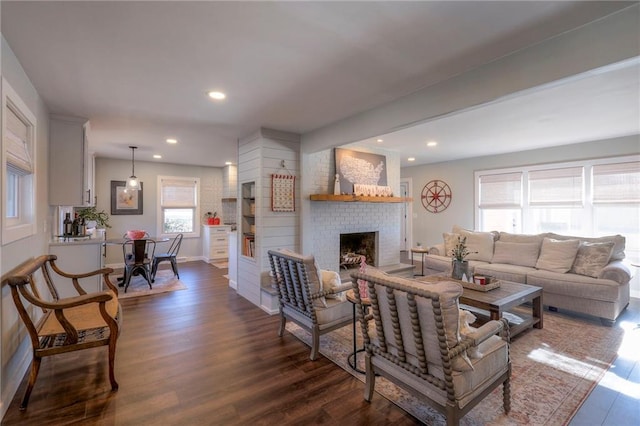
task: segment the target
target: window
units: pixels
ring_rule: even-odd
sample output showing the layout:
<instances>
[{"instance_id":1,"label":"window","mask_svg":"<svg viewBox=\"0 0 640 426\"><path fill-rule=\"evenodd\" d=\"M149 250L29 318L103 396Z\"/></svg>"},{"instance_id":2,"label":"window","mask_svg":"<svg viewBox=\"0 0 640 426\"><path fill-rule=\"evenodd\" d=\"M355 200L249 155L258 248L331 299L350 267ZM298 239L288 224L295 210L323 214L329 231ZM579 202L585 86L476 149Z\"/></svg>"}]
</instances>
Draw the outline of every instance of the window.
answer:
<instances>
[{"instance_id":1,"label":"window","mask_svg":"<svg viewBox=\"0 0 640 426\"><path fill-rule=\"evenodd\" d=\"M199 191L199 178L158 176L159 200L159 235L174 235L178 233L183 233L187 237L197 237L200 235L198 218L199 218L198 195Z\"/></svg>"},{"instance_id":2,"label":"window","mask_svg":"<svg viewBox=\"0 0 640 426\"><path fill-rule=\"evenodd\" d=\"M516 233L521 232L522 224L522 202L523 184L522 186L523 173L519 172L507 173L489 174L481 176L478 180L479 184L479 208L480 222L486 227L493 230Z\"/></svg>"},{"instance_id":3,"label":"window","mask_svg":"<svg viewBox=\"0 0 640 426\"><path fill-rule=\"evenodd\" d=\"M36 121L35 117L5 79L2 79L2 168L4 184L2 190L3 207L2 240L3 245L35 234L35 166L34 161Z\"/></svg>"},{"instance_id":4,"label":"window","mask_svg":"<svg viewBox=\"0 0 640 426\"><path fill-rule=\"evenodd\" d=\"M640 155L631 157L591 160L575 163L531 166L515 170L511 169L476 172L477 214L476 228L483 231L496 231L532 233L553 232L571 235L598 236L620 234L626 237L626 256L632 261L640 261Z\"/></svg>"}]
</instances>

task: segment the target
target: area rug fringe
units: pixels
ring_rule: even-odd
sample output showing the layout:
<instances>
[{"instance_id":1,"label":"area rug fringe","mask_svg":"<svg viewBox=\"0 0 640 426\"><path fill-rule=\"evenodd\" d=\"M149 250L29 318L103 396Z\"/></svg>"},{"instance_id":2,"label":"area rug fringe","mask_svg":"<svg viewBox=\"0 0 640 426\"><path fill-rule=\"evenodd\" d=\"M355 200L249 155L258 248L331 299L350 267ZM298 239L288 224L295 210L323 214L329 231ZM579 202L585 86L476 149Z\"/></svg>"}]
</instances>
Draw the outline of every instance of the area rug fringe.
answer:
<instances>
[{"instance_id":1,"label":"area rug fringe","mask_svg":"<svg viewBox=\"0 0 640 426\"><path fill-rule=\"evenodd\" d=\"M545 312L544 330L532 329L515 338L510 346L512 366L511 389L511 412L505 416L502 406L502 386L495 390L461 420L460 425L567 425L589 394L604 375L615 358L624 333L620 328L603 326L598 323ZM445 418L424 402L383 378L376 378L377 392L427 425L446 425ZM353 350L351 325L339 329L320 337L320 353L364 383L364 376L354 371L347 363L347 357ZM291 322L287 322L286 329L306 344L310 345L310 334ZM363 355L358 354L359 367L364 369Z\"/></svg>"}]
</instances>

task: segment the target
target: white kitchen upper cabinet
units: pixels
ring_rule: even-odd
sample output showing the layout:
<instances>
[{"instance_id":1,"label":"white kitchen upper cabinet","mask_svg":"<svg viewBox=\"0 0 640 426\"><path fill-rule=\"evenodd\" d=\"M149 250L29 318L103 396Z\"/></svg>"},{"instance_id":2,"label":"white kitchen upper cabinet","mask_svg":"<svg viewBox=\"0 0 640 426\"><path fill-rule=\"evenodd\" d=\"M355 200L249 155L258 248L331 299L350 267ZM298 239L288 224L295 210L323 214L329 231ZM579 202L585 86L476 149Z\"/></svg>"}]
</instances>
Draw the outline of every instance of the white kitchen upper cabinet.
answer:
<instances>
[{"instance_id":1,"label":"white kitchen upper cabinet","mask_svg":"<svg viewBox=\"0 0 640 426\"><path fill-rule=\"evenodd\" d=\"M94 157L89 152L88 145L90 128L88 120L84 118L51 115L50 120L49 171L49 205L81 206L95 206L94 179Z\"/></svg>"}]
</instances>

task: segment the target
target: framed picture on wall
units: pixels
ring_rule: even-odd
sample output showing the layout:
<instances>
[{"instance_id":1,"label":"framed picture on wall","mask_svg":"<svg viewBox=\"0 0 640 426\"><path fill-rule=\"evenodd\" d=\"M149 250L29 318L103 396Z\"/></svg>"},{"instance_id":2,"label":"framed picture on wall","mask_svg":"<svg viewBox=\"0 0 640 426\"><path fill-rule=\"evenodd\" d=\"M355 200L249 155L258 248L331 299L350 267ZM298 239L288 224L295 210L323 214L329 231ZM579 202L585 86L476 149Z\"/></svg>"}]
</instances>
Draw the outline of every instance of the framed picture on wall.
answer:
<instances>
[{"instance_id":1,"label":"framed picture on wall","mask_svg":"<svg viewBox=\"0 0 640 426\"><path fill-rule=\"evenodd\" d=\"M335 169L340 181L340 192L343 194L354 194L354 184L386 186L387 182L386 157L383 155L354 151L349 149L335 148Z\"/></svg>"},{"instance_id":2,"label":"framed picture on wall","mask_svg":"<svg viewBox=\"0 0 640 426\"><path fill-rule=\"evenodd\" d=\"M136 191L126 191L126 181L111 181L111 215L143 215L143 185L140 181L140 190Z\"/></svg>"}]
</instances>

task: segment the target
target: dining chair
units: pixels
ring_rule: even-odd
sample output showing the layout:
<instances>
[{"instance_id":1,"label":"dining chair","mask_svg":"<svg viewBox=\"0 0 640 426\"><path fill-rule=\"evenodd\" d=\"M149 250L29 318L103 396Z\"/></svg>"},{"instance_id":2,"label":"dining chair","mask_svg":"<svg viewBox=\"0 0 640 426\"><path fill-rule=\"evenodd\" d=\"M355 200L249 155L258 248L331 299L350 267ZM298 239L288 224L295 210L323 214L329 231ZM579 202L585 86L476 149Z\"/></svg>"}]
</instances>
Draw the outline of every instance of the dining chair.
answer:
<instances>
[{"instance_id":1,"label":"dining chair","mask_svg":"<svg viewBox=\"0 0 640 426\"><path fill-rule=\"evenodd\" d=\"M169 261L175 276L179 279L179 274L177 264L177 255L179 251L183 237L183 233L178 233L174 239L169 249L166 253L160 253L154 256L153 257L151 272L151 282L154 282L158 267L159 264L164 261Z\"/></svg>"},{"instance_id":2,"label":"dining chair","mask_svg":"<svg viewBox=\"0 0 640 426\"><path fill-rule=\"evenodd\" d=\"M155 251L156 241L149 239L138 239L136 240L128 240L123 243L124 269L123 283L125 294L130 283L131 277L135 275L142 275L145 279L152 290L151 269L152 261Z\"/></svg>"}]
</instances>

